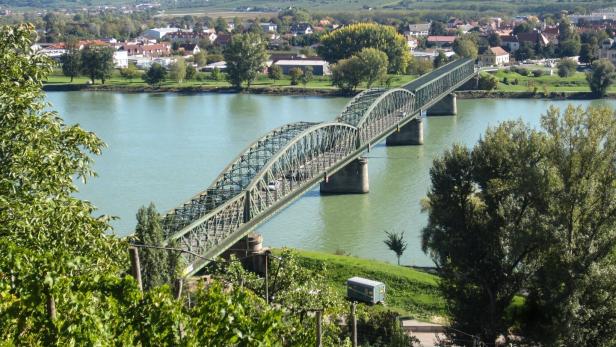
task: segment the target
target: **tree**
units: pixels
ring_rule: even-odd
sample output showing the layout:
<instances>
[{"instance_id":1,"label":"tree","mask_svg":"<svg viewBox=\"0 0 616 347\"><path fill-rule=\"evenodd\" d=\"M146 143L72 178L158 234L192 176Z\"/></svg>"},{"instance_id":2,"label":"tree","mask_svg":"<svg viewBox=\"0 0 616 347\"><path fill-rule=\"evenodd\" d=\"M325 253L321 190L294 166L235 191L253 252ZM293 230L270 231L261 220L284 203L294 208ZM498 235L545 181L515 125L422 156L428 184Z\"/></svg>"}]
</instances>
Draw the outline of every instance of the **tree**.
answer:
<instances>
[{"instance_id":1,"label":"tree","mask_svg":"<svg viewBox=\"0 0 616 347\"><path fill-rule=\"evenodd\" d=\"M454 51L458 56L466 58L470 58L474 59L477 57L478 51L477 45L471 39L465 38L457 38L454 40L453 47Z\"/></svg>"},{"instance_id":2,"label":"tree","mask_svg":"<svg viewBox=\"0 0 616 347\"><path fill-rule=\"evenodd\" d=\"M300 80L303 86L306 86L313 78L313 68L310 66L308 66L303 69L303 70Z\"/></svg>"},{"instance_id":3,"label":"tree","mask_svg":"<svg viewBox=\"0 0 616 347\"><path fill-rule=\"evenodd\" d=\"M440 67L441 66L446 64L448 60L446 56L442 50L438 50L438 54L435 58L433 62L433 66L435 69Z\"/></svg>"},{"instance_id":4,"label":"tree","mask_svg":"<svg viewBox=\"0 0 616 347\"><path fill-rule=\"evenodd\" d=\"M186 73L185 78L186 80L190 80L194 79L197 73L197 71L193 64L188 64L186 67Z\"/></svg>"},{"instance_id":5,"label":"tree","mask_svg":"<svg viewBox=\"0 0 616 347\"><path fill-rule=\"evenodd\" d=\"M282 68L279 65L273 64L269 67L268 72L268 77L271 79L275 80L279 80L282 78L283 74Z\"/></svg>"},{"instance_id":6,"label":"tree","mask_svg":"<svg viewBox=\"0 0 616 347\"><path fill-rule=\"evenodd\" d=\"M183 58L178 58L175 63L174 63L170 66L169 73L171 78L178 83L182 83L183 82L185 77L186 77L186 64Z\"/></svg>"},{"instance_id":7,"label":"tree","mask_svg":"<svg viewBox=\"0 0 616 347\"><path fill-rule=\"evenodd\" d=\"M526 21L519 24L514 27L512 33L513 35L517 35L521 33L525 33L532 32L534 28L534 26L528 22L527 23Z\"/></svg>"},{"instance_id":8,"label":"tree","mask_svg":"<svg viewBox=\"0 0 616 347\"><path fill-rule=\"evenodd\" d=\"M113 50L108 47L90 45L84 48L81 53L82 70L85 75L89 76L92 82L94 83L96 79L100 79L103 85L111 75L114 67L113 60Z\"/></svg>"},{"instance_id":9,"label":"tree","mask_svg":"<svg viewBox=\"0 0 616 347\"><path fill-rule=\"evenodd\" d=\"M96 135L76 125L65 125L57 113L49 110L41 87L54 66L53 61L31 49L36 33L34 26L23 24L15 26L0 26L0 130L0 246L0 339L10 344L43 345L63 345L72 343L97 344L91 341L98 336L103 339L108 330L99 324L109 306L103 295L92 290L110 273L119 274L126 259L126 243L107 234L110 228L106 217L94 217L95 209L93 205L74 196L77 191L77 179L85 181L93 175L91 155L99 155L105 145Z\"/></svg>"},{"instance_id":10,"label":"tree","mask_svg":"<svg viewBox=\"0 0 616 347\"><path fill-rule=\"evenodd\" d=\"M207 63L207 57L206 52L202 51L200 51L193 56L194 63L198 65L200 67L205 66Z\"/></svg>"},{"instance_id":11,"label":"tree","mask_svg":"<svg viewBox=\"0 0 616 347\"><path fill-rule=\"evenodd\" d=\"M570 59L562 59L557 63L557 67L558 75L563 78L568 77L574 74L576 70L577 66L577 64L574 60Z\"/></svg>"},{"instance_id":12,"label":"tree","mask_svg":"<svg viewBox=\"0 0 616 347\"><path fill-rule=\"evenodd\" d=\"M562 112L553 106L542 119L541 123L545 131L546 140L542 147L545 153L544 161L541 165L546 167L547 187L542 188L539 202L547 207L545 219L548 249L544 253L539 263L540 267L528 287L532 288L527 298L526 313L523 327L535 343L547 346L613 346L616 341L616 302L612 299L616 285L616 204L616 170L614 166L616 155L616 118L612 109L602 107L585 109L569 106Z\"/></svg>"},{"instance_id":13,"label":"tree","mask_svg":"<svg viewBox=\"0 0 616 347\"><path fill-rule=\"evenodd\" d=\"M499 47L502 45L502 41L500 36L498 33L494 32L493 32L488 35L488 40L490 47Z\"/></svg>"},{"instance_id":14,"label":"tree","mask_svg":"<svg viewBox=\"0 0 616 347\"><path fill-rule=\"evenodd\" d=\"M578 56L580 52L581 48L579 38L573 38L575 39L570 39L565 41L559 42L558 47L558 52L560 57L569 57Z\"/></svg>"},{"instance_id":15,"label":"tree","mask_svg":"<svg viewBox=\"0 0 616 347\"><path fill-rule=\"evenodd\" d=\"M446 24L440 21L433 21L430 26L430 27L429 31L430 35L436 35L438 36L447 35L447 29Z\"/></svg>"},{"instance_id":16,"label":"tree","mask_svg":"<svg viewBox=\"0 0 616 347\"><path fill-rule=\"evenodd\" d=\"M514 55L516 60L519 61L523 61L528 59L532 59L535 55L535 52L531 44L527 42L522 42L518 50L515 51Z\"/></svg>"},{"instance_id":17,"label":"tree","mask_svg":"<svg viewBox=\"0 0 616 347\"><path fill-rule=\"evenodd\" d=\"M591 90L596 96L601 97L606 96L608 89L613 83L616 78L616 71L614 66L609 60L605 59L600 59L593 62L591 66L591 71L586 73L586 79L589 85Z\"/></svg>"},{"instance_id":18,"label":"tree","mask_svg":"<svg viewBox=\"0 0 616 347\"><path fill-rule=\"evenodd\" d=\"M595 60L598 59L598 47L595 45L585 43L581 45L579 56L579 60L581 63L590 64Z\"/></svg>"},{"instance_id":19,"label":"tree","mask_svg":"<svg viewBox=\"0 0 616 347\"><path fill-rule=\"evenodd\" d=\"M318 53L327 61L331 63L335 63L342 59L346 59L356 54L365 48L372 48L377 49L383 52L387 55L389 64L388 71L391 73L403 73L407 67L410 60L410 55L406 41L403 36L396 32L394 27L369 23L361 23L357 24L352 24L326 34L321 37L321 45L318 49Z\"/></svg>"},{"instance_id":20,"label":"tree","mask_svg":"<svg viewBox=\"0 0 616 347\"><path fill-rule=\"evenodd\" d=\"M551 108L541 119L542 130L535 130L520 122L507 122L488 130L473 150L456 145L435 161L430 173L432 184L423 208L429 212L429 222L422 234L422 246L433 258L441 276L441 288L451 315L452 328L479 336L483 342L492 343L498 335L506 335L513 322L508 321L506 310L514 296L523 288L528 293L519 334L529 339L531 345L579 345L610 346L616 337L614 329L602 328L601 324L612 324L616 306L612 300L601 296L616 286L613 252L616 246L616 206L603 201L616 201L616 171L613 166L613 159L616 155L616 121L611 110L591 108L587 109L568 107L562 115L557 108ZM457 331L451 330L448 334L457 339Z\"/></svg>"},{"instance_id":21,"label":"tree","mask_svg":"<svg viewBox=\"0 0 616 347\"><path fill-rule=\"evenodd\" d=\"M227 32L228 26L228 24L226 20L221 17L216 18L215 29L217 33L224 32L222 33Z\"/></svg>"},{"instance_id":22,"label":"tree","mask_svg":"<svg viewBox=\"0 0 616 347\"><path fill-rule=\"evenodd\" d=\"M144 248L140 248L139 253L141 265L142 281L144 289L149 290L162 285L171 283L172 278L169 267L169 253L165 250ZM160 217L153 203L146 207L144 206L140 208L137 214L137 225L135 231L135 242L142 245L163 247L164 237Z\"/></svg>"},{"instance_id":23,"label":"tree","mask_svg":"<svg viewBox=\"0 0 616 347\"><path fill-rule=\"evenodd\" d=\"M303 73L301 69L297 67L290 69L289 72L289 76L291 77L291 81L290 84L293 85L298 85Z\"/></svg>"},{"instance_id":24,"label":"tree","mask_svg":"<svg viewBox=\"0 0 616 347\"><path fill-rule=\"evenodd\" d=\"M388 60L387 55L383 52L377 49L371 48L364 48L355 55L363 67L361 72L362 80L366 82L367 87L369 88L376 82L384 80L387 74Z\"/></svg>"},{"instance_id":25,"label":"tree","mask_svg":"<svg viewBox=\"0 0 616 347\"><path fill-rule=\"evenodd\" d=\"M246 83L248 88L262 70L268 57L266 44L260 35L249 33L244 34L237 34L233 36L231 41L224 51L224 56L227 67L226 71L230 82L235 88L241 88L243 83Z\"/></svg>"},{"instance_id":26,"label":"tree","mask_svg":"<svg viewBox=\"0 0 616 347\"><path fill-rule=\"evenodd\" d=\"M60 60L62 67L62 71L64 75L70 77L70 82L72 83L74 78L80 74L81 70L81 54L77 49L72 49L65 53L61 56Z\"/></svg>"},{"instance_id":27,"label":"tree","mask_svg":"<svg viewBox=\"0 0 616 347\"><path fill-rule=\"evenodd\" d=\"M408 75L409 74L416 75L422 75L432 70L433 66L431 61L427 59L421 59L413 57L411 61L407 70Z\"/></svg>"},{"instance_id":28,"label":"tree","mask_svg":"<svg viewBox=\"0 0 616 347\"><path fill-rule=\"evenodd\" d=\"M386 231L387 238L383 241L391 251L392 251L396 254L398 265L400 265L400 258L403 254L407 247L407 243L404 239L404 232L398 233L391 233Z\"/></svg>"},{"instance_id":29,"label":"tree","mask_svg":"<svg viewBox=\"0 0 616 347\"><path fill-rule=\"evenodd\" d=\"M153 63L150 67L142 77L142 78L147 84L152 85L160 86L160 85L165 79L167 75L167 70L158 63Z\"/></svg>"},{"instance_id":30,"label":"tree","mask_svg":"<svg viewBox=\"0 0 616 347\"><path fill-rule=\"evenodd\" d=\"M478 84L478 89L481 90L493 90L497 88L498 86L498 82L496 78L493 75L489 74L480 74Z\"/></svg>"},{"instance_id":31,"label":"tree","mask_svg":"<svg viewBox=\"0 0 616 347\"><path fill-rule=\"evenodd\" d=\"M332 67L332 84L345 92L353 92L359 85L362 81L362 77L361 72L363 68L360 61L355 56L348 59L342 59Z\"/></svg>"},{"instance_id":32,"label":"tree","mask_svg":"<svg viewBox=\"0 0 616 347\"><path fill-rule=\"evenodd\" d=\"M124 78L130 80L131 80L139 76L140 72L139 71L134 64L130 64L125 68L120 69L120 75Z\"/></svg>"}]
</instances>

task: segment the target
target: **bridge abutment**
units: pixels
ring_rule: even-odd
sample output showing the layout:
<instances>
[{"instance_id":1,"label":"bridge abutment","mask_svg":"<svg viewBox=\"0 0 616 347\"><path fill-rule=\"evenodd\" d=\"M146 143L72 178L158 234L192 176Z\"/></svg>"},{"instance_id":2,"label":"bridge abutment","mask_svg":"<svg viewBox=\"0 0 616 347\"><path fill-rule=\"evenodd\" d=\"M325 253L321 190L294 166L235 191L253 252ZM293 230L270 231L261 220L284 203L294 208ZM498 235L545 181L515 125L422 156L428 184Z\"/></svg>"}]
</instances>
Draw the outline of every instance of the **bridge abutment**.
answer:
<instances>
[{"instance_id":1,"label":"bridge abutment","mask_svg":"<svg viewBox=\"0 0 616 347\"><path fill-rule=\"evenodd\" d=\"M424 140L423 139L423 120L420 118L412 120L403 126L396 132L390 135L386 139L386 146L391 146L422 145Z\"/></svg>"},{"instance_id":2,"label":"bridge abutment","mask_svg":"<svg viewBox=\"0 0 616 347\"><path fill-rule=\"evenodd\" d=\"M455 92L447 95L442 99L427 110L427 116L451 115L457 115L457 98Z\"/></svg>"},{"instance_id":3,"label":"bridge abutment","mask_svg":"<svg viewBox=\"0 0 616 347\"><path fill-rule=\"evenodd\" d=\"M320 183L320 190L321 194L364 194L369 192L368 160L365 158L358 158L350 163L330 177L328 177L327 181Z\"/></svg>"}]
</instances>

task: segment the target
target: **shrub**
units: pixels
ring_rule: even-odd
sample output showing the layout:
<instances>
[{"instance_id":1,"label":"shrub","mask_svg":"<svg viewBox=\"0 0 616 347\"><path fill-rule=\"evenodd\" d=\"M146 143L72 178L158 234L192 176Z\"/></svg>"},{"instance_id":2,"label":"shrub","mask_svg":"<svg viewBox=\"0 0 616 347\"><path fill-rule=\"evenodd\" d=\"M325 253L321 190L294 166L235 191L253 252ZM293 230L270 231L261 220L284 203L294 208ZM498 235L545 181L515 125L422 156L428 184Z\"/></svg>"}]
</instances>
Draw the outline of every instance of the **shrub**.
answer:
<instances>
[{"instance_id":1,"label":"shrub","mask_svg":"<svg viewBox=\"0 0 616 347\"><path fill-rule=\"evenodd\" d=\"M544 71L540 69L535 69L537 70L533 70L532 73L534 77L541 77L544 73Z\"/></svg>"},{"instance_id":2,"label":"shrub","mask_svg":"<svg viewBox=\"0 0 616 347\"><path fill-rule=\"evenodd\" d=\"M497 80L494 76L487 74L482 74L481 76L480 74L478 86L479 90L491 90L496 89L498 81Z\"/></svg>"}]
</instances>

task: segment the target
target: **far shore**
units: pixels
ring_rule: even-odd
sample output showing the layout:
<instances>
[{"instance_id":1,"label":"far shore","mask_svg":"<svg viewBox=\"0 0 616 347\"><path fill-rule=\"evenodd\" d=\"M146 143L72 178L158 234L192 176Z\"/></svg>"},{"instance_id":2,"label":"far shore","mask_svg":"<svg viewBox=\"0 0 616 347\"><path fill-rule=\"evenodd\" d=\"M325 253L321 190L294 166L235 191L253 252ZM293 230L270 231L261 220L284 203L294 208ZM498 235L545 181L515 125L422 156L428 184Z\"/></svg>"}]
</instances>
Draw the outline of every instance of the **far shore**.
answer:
<instances>
[{"instance_id":1,"label":"far shore","mask_svg":"<svg viewBox=\"0 0 616 347\"><path fill-rule=\"evenodd\" d=\"M242 93L272 95L305 96L342 97L348 97L356 95L363 90L358 90L352 93L345 93L333 88L276 87L253 87L239 91L235 88L224 86L193 86L174 87L164 86L160 87L146 86L121 86L110 84L105 85L101 84L92 85L86 84L45 84L42 89L49 92L66 91L98 91L128 93L184 93L188 94L197 93ZM484 98L503 99L507 98L514 99L543 99L566 100L587 100L596 99L595 95L590 92L571 91L541 92L519 91L508 91L494 90L490 91L480 90L466 90L462 91L456 91L457 97L461 99L479 99ZM616 93L609 93L606 98L616 98Z\"/></svg>"}]
</instances>

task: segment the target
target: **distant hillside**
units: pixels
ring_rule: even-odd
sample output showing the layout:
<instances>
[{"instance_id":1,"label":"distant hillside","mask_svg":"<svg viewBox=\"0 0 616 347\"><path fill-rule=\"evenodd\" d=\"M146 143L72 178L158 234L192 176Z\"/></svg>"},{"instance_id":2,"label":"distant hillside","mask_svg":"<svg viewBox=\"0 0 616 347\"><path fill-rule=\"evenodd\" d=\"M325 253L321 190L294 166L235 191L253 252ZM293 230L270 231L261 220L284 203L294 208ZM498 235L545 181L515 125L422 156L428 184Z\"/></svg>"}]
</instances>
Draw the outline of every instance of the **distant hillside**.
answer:
<instances>
[{"instance_id":1,"label":"distant hillside","mask_svg":"<svg viewBox=\"0 0 616 347\"><path fill-rule=\"evenodd\" d=\"M0 0L0 6L5 7L23 7L44 9L53 8L71 8L86 7L110 5L130 5L140 2L119 0Z\"/></svg>"}]
</instances>

